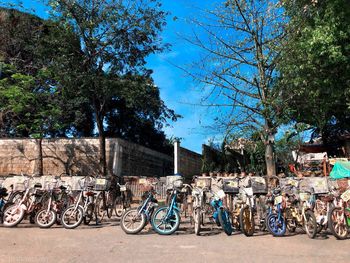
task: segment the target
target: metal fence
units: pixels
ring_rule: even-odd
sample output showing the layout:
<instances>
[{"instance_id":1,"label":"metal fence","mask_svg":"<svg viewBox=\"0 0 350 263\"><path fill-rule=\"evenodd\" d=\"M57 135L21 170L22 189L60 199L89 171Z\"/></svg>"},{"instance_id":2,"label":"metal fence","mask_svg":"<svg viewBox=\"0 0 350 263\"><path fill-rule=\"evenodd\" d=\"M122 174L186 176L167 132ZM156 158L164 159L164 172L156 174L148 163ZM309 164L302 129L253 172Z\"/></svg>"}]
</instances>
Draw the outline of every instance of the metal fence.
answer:
<instances>
[{"instance_id":1,"label":"metal fence","mask_svg":"<svg viewBox=\"0 0 350 263\"><path fill-rule=\"evenodd\" d=\"M127 188L131 191L133 200L140 200L142 196L145 192L145 188L143 185L136 183L132 183L127 186ZM162 184L155 186L155 190L157 193L156 198L161 201L166 199L166 185Z\"/></svg>"}]
</instances>

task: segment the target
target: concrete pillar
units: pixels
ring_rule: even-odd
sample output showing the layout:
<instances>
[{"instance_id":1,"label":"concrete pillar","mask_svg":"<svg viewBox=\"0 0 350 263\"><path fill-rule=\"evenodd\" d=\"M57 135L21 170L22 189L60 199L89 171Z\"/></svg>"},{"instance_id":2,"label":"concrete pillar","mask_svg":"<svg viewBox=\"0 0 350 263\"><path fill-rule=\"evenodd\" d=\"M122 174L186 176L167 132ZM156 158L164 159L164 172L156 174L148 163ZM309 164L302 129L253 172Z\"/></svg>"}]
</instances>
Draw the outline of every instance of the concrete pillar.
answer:
<instances>
[{"instance_id":1,"label":"concrete pillar","mask_svg":"<svg viewBox=\"0 0 350 263\"><path fill-rule=\"evenodd\" d=\"M122 166L122 151L123 153L122 147L118 141L116 141L114 149L113 164L113 174L117 176L121 176Z\"/></svg>"},{"instance_id":2,"label":"concrete pillar","mask_svg":"<svg viewBox=\"0 0 350 263\"><path fill-rule=\"evenodd\" d=\"M180 172L180 142L179 140L175 140L174 145L174 174L179 174Z\"/></svg>"}]
</instances>

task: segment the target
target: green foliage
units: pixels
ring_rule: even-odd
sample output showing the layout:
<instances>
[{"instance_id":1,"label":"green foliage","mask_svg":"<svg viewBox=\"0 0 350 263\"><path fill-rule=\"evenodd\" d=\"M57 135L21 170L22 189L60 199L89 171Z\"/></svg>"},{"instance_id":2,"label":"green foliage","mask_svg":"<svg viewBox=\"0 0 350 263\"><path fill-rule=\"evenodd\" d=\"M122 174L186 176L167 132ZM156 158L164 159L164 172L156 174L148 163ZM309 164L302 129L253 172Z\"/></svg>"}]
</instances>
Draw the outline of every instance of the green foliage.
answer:
<instances>
[{"instance_id":1,"label":"green foliage","mask_svg":"<svg viewBox=\"0 0 350 263\"><path fill-rule=\"evenodd\" d=\"M52 93L50 99L61 114L52 109L42 113L54 115L59 125L45 125L45 136L53 137L72 136L95 136L96 115L93 101L98 105L100 119L103 119L105 135L112 137L120 137L170 154L173 150L162 129L168 119L176 120L178 116L164 104L159 95L159 90L154 84L150 76L151 72L141 66L146 55L157 50L161 50L163 46L156 46L151 36L140 39L131 39L130 32L119 32L115 26L109 37L117 39L129 38L128 48L132 48L132 44L136 45L140 52L132 54L140 58L131 58L130 50L116 50L114 41L110 39L109 43L101 41L92 40L102 45L94 57L100 62L104 61L105 65L101 71L99 66L89 64L90 59L84 51L83 37L77 29L77 24L70 18L64 23L59 23L65 19L55 17L56 21L48 20L43 20L35 16L12 9L0 9L0 32L4 37L0 39L0 60L6 63L1 70L1 78L15 79L17 74L31 79L35 82L27 91L32 90L34 98L40 88ZM24 116L18 114L14 119L14 111L5 111L2 107L1 116L1 136L29 136L25 118L33 117L31 111ZM116 56L114 62L117 63L119 51L127 53L131 61L141 60L134 65L135 70L125 73L118 71L116 66L111 64L112 56ZM135 38L142 36L140 29L146 29L146 24L141 27L135 24L139 33ZM112 23L111 16L107 22L96 17L96 22L100 19L101 24ZM17 104L16 112L28 110ZM7 88L6 92L16 92L17 89ZM128 17L114 17L121 22ZM156 24L153 28L160 28L161 24ZM154 45L152 50L147 45ZM40 99L37 103L46 100ZM142 48L148 49L141 52ZM129 68L128 64L124 65Z\"/></svg>"},{"instance_id":2,"label":"green foliage","mask_svg":"<svg viewBox=\"0 0 350 263\"><path fill-rule=\"evenodd\" d=\"M349 107L350 73L350 9L348 0L322 1L311 1L299 0L297 1L285 1L286 10L290 17L289 28L290 34L279 65L280 75L279 84L282 91L282 97L291 97L286 101L291 111L289 117L295 121L309 124L316 128L316 132L326 138L334 131L339 132L350 129L349 123L350 115Z\"/></svg>"},{"instance_id":3,"label":"green foliage","mask_svg":"<svg viewBox=\"0 0 350 263\"><path fill-rule=\"evenodd\" d=\"M2 124L5 121L9 122L13 128L10 132L10 135L17 136L25 134L33 138L41 138L46 135L50 129L61 129L61 124L58 119L62 114L61 109L56 106L57 92L49 86L38 85L41 79L40 77L45 76L45 73L38 74L37 79L33 76L21 74L13 66L2 63L0 63L0 67L7 73L0 78L0 111L2 114Z\"/></svg>"}]
</instances>

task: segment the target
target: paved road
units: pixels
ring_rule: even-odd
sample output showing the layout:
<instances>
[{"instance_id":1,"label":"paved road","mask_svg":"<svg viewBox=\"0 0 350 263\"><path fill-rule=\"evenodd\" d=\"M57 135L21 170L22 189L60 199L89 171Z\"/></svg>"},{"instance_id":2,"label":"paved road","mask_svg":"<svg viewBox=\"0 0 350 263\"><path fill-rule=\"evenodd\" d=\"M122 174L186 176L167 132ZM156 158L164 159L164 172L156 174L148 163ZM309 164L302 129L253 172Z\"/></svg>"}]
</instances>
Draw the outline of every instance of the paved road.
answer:
<instances>
[{"instance_id":1,"label":"paved road","mask_svg":"<svg viewBox=\"0 0 350 263\"><path fill-rule=\"evenodd\" d=\"M8 263L15 262L111 262L115 263L134 262L189 262L193 263L200 262L277 262L281 263L294 262L350 262L350 240L340 241L329 235L324 235L314 240L310 240L307 236L300 234L278 238L274 238L264 232L256 236L248 238L241 234L236 233L231 236L227 236L216 228L199 237L195 236L192 231L183 225L181 231L171 236L160 236L152 231L145 231L135 236L126 235L121 229L118 222L111 223L105 223L101 226L81 226L74 230L65 230L58 226L50 229L39 229L32 225L24 223L17 227L11 229L0 227L0 262Z\"/></svg>"}]
</instances>

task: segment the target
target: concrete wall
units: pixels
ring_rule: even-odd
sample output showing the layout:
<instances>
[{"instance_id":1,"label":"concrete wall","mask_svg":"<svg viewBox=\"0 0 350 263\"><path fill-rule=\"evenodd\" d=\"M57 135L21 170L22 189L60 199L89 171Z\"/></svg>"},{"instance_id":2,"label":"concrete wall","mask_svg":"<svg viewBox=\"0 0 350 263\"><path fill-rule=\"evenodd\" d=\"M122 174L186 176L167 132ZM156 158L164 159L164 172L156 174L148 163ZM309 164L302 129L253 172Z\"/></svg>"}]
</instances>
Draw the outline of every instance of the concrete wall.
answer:
<instances>
[{"instance_id":1,"label":"concrete wall","mask_svg":"<svg viewBox=\"0 0 350 263\"><path fill-rule=\"evenodd\" d=\"M97 138L85 138L81 139L43 139L43 152L44 174L60 175L62 173L77 175L99 175L98 155L99 151L99 143ZM173 173L174 162L172 157L152 150L148 148L119 139L108 138L106 142L107 165L109 170L115 174L127 176L165 176ZM0 175L17 174L24 173L31 174L35 173L38 162L37 157L37 142L33 139L0 139ZM201 159L201 155L192 152L181 147L182 157L181 155L182 168L181 173L188 176L200 173Z\"/></svg>"},{"instance_id":2,"label":"concrete wall","mask_svg":"<svg viewBox=\"0 0 350 263\"><path fill-rule=\"evenodd\" d=\"M179 157L180 155L179 166L179 173L185 176L186 177L190 177L194 175L200 175L202 166L202 155L199 154L191 151L182 147L180 147L180 151Z\"/></svg>"}]
</instances>

